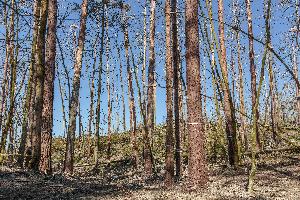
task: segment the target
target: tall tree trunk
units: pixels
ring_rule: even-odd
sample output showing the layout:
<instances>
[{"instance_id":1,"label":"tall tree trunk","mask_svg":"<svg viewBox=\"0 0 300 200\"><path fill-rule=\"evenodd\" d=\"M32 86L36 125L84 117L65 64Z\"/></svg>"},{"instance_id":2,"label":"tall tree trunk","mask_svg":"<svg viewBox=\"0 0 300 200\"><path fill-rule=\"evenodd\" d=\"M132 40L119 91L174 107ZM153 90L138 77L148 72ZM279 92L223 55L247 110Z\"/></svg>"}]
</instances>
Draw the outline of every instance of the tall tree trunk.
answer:
<instances>
[{"instance_id":1,"label":"tall tree trunk","mask_svg":"<svg viewBox=\"0 0 300 200\"><path fill-rule=\"evenodd\" d=\"M297 100L296 105L297 116L296 121L298 122L296 122L299 127L300 125L300 88L296 86L296 102ZM293 44L293 65L294 75L295 73L297 80L298 78L298 62L297 57L298 47L295 47Z\"/></svg>"},{"instance_id":2,"label":"tall tree trunk","mask_svg":"<svg viewBox=\"0 0 300 200\"><path fill-rule=\"evenodd\" d=\"M204 127L202 111L202 107L201 96L200 63L199 41L198 20L198 7L197 0L186 0L185 5L185 16L186 24L185 28L186 34L186 64L187 72L186 70L187 84L187 106L188 118L187 118L189 138L189 163L188 161L189 181L192 186L202 186L207 183L208 179L206 162L205 155L204 140L205 142L204 133Z\"/></svg>"},{"instance_id":3,"label":"tall tree trunk","mask_svg":"<svg viewBox=\"0 0 300 200\"><path fill-rule=\"evenodd\" d=\"M173 81L172 83L173 73L172 64L171 33L171 7L170 0L167 0L165 6L165 12L166 34L166 60L165 64L166 70L166 101L167 115L166 146L165 169L165 179L164 184L168 187L172 186L174 181L174 146L173 123L173 100L172 95L173 97L172 87Z\"/></svg>"},{"instance_id":4,"label":"tall tree trunk","mask_svg":"<svg viewBox=\"0 0 300 200\"><path fill-rule=\"evenodd\" d=\"M43 123L42 127L41 144L41 157L39 169L42 173L48 174L52 172L51 165L51 149L52 139L53 117L53 112L54 90L55 69L56 47L56 36L57 14L57 0L49 0L48 11L49 11L48 22L47 44L45 63L45 69L44 92L44 102L42 114Z\"/></svg>"},{"instance_id":5,"label":"tall tree trunk","mask_svg":"<svg viewBox=\"0 0 300 200\"><path fill-rule=\"evenodd\" d=\"M255 57L254 52L254 44L253 35L252 18L251 5L251 1L249 0L245 0L246 6L247 17L248 23L248 29L249 47L249 55L250 65L251 83L252 102L252 109L254 109L257 96L256 83L256 69L254 57ZM260 139L259 134L256 134L257 146L260 150L261 147L260 144ZM259 118L259 116L258 107L256 110L252 110L252 113L256 113L257 118ZM257 124L255 125L256 127L257 125L256 130L258 130L258 125Z\"/></svg>"},{"instance_id":6,"label":"tall tree trunk","mask_svg":"<svg viewBox=\"0 0 300 200\"><path fill-rule=\"evenodd\" d=\"M246 136L246 124L245 113L246 115L245 107L244 88L244 87L243 68L241 58L241 53L240 38L238 30L236 33L237 48L238 70L238 80L239 84L238 86L240 105L240 113L241 127L241 131L240 136L241 134L241 138L242 146L243 144L246 151L248 148L248 140Z\"/></svg>"},{"instance_id":7,"label":"tall tree trunk","mask_svg":"<svg viewBox=\"0 0 300 200\"><path fill-rule=\"evenodd\" d=\"M70 108L69 125L67 135L67 140L65 158L64 168L64 172L72 174L73 173L74 155L74 145L75 139L76 123L76 119L79 99L80 83L82 64L82 60L85 41L86 32L87 10L88 4L88 0L83 0L81 7L80 27L78 41L78 47L76 51L76 58L74 66L74 70L75 70L74 74L72 94L70 101L71 109Z\"/></svg>"},{"instance_id":8,"label":"tall tree trunk","mask_svg":"<svg viewBox=\"0 0 300 200\"><path fill-rule=\"evenodd\" d=\"M14 54L15 46L14 42L15 36L14 31L15 33L15 26L14 22L15 18L15 1L13 0L11 2L11 6L10 27L10 31L8 39L10 40L8 44L9 44L9 46L6 50L6 60L5 60L4 73L8 73L8 69L5 69L5 68L10 66L10 104L7 118L2 134L0 146L0 163L2 163L3 159L3 154L5 154L5 150L7 141L8 134L11 128L12 121L13 117L14 105L14 101L16 78L16 66ZM8 83L6 79L4 79L2 93L3 94L2 98L3 98L1 103L2 107L1 116L4 109L5 104L6 106L5 100L6 102L6 86ZM2 124L2 120L1 118L0 125L1 126ZM8 65L8 61L9 59L9 63Z\"/></svg>"},{"instance_id":9,"label":"tall tree trunk","mask_svg":"<svg viewBox=\"0 0 300 200\"><path fill-rule=\"evenodd\" d=\"M3 12L3 16L5 28L6 29L5 36L5 45L6 47L4 64L3 69L3 76L0 97L0 132L2 128L3 114L5 110L4 110L6 106L6 100L8 81L8 77L7 79L9 68L9 54L11 43L10 36L11 30L10 32L9 26L7 20L7 0L5 0L4 3ZM14 23L11 20L10 24ZM1 150L0 152L1 154Z\"/></svg>"},{"instance_id":10,"label":"tall tree trunk","mask_svg":"<svg viewBox=\"0 0 300 200\"><path fill-rule=\"evenodd\" d=\"M173 78L174 104L174 113L175 125L174 129L175 137L175 157L176 173L176 177L179 178L181 173L181 158L180 151L181 153L180 138L180 119L179 98L179 77L180 73L179 66L179 58L178 41L177 20L177 0L171 0L171 15L172 37L172 42L173 74Z\"/></svg>"},{"instance_id":11,"label":"tall tree trunk","mask_svg":"<svg viewBox=\"0 0 300 200\"><path fill-rule=\"evenodd\" d=\"M110 46L109 33L108 26L108 16L105 17L107 17L106 20L106 78L107 96L108 109L107 112L107 123L108 127L107 132L107 160L110 161L111 151L111 132L112 132L111 128L112 114L112 106L111 95L110 70L109 58Z\"/></svg>"},{"instance_id":12,"label":"tall tree trunk","mask_svg":"<svg viewBox=\"0 0 300 200\"><path fill-rule=\"evenodd\" d=\"M107 8L105 3L104 2L102 7L101 22L101 29L100 48L100 54L98 72L98 76L97 95L96 113L95 126L95 148L94 152L95 162L95 170L98 166L98 153L100 150L100 143L99 138L100 132L100 128L101 102L102 82L102 72L103 58L104 46L105 28L106 24L105 26L106 21L105 19L107 14L106 13Z\"/></svg>"},{"instance_id":13,"label":"tall tree trunk","mask_svg":"<svg viewBox=\"0 0 300 200\"><path fill-rule=\"evenodd\" d=\"M156 0L151 0L150 3L151 3L150 16L150 46L149 57L148 78L148 82L147 103L147 125L148 131L144 134L147 134L146 138L147 138L150 143L153 133L154 129L155 111L155 83L156 85L155 76L155 12ZM147 176L151 176L153 171L153 162L151 154L151 149L145 145L144 150L144 152L145 172Z\"/></svg>"},{"instance_id":14,"label":"tall tree trunk","mask_svg":"<svg viewBox=\"0 0 300 200\"><path fill-rule=\"evenodd\" d=\"M228 152L229 164L233 166L235 166L238 164L239 160L237 141L236 134L236 121L234 109L233 100L231 95L230 92L228 76L227 68L226 53L225 39L224 26L224 21L223 10L224 12L223 4L223 0L219 0L218 3L218 12L219 28L219 32L220 54L220 62L222 73L223 79L224 105L224 109L226 125L226 131L228 143Z\"/></svg>"},{"instance_id":15,"label":"tall tree trunk","mask_svg":"<svg viewBox=\"0 0 300 200\"><path fill-rule=\"evenodd\" d=\"M142 73L142 95L141 99L142 103L142 108L146 113L146 97L147 93L146 84L146 71L147 53L147 0L145 0L145 3L143 15L143 24L144 28L143 33L143 58Z\"/></svg>"},{"instance_id":16,"label":"tall tree trunk","mask_svg":"<svg viewBox=\"0 0 300 200\"><path fill-rule=\"evenodd\" d=\"M132 71L130 66L129 49L130 45L129 43L128 26L127 17L125 8L122 8L123 16L123 23L124 40L125 50L126 62L127 74L129 98L129 102L130 120L131 144L133 152L133 156L134 162L136 166L139 164L138 153L137 141L136 134L137 127L136 122L136 111L134 95L133 84Z\"/></svg>"},{"instance_id":17,"label":"tall tree trunk","mask_svg":"<svg viewBox=\"0 0 300 200\"><path fill-rule=\"evenodd\" d=\"M37 41L36 58L35 68L36 70L36 84L35 91L36 89L34 108L34 120L32 123L33 127L32 138L32 157L29 164L29 168L36 170L38 170L41 153L41 134L43 122L42 117L43 103L44 87L45 65L45 39L47 22L48 8L48 0L41 0L40 11L39 25Z\"/></svg>"},{"instance_id":18,"label":"tall tree trunk","mask_svg":"<svg viewBox=\"0 0 300 200\"><path fill-rule=\"evenodd\" d=\"M125 133L126 129L126 116L125 99L124 83L123 76L123 69L122 62L120 54L120 50L118 46L117 50L118 48L118 54L120 65L120 72L119 70L121 89L121 93L122 109L122 120L123 130Z\"/></svg>"},{"instance_id":19,"label":"tall tree trunk","mask_svg":"<svg viewBox=\"0 0 300 200\"><path fill-rule=\"evenodd\" d=\"M265 34L266 39L264 51L261 63L262 63L258 88L257 93L257 98L256 98L253 110L254 110L252 114L253 116L252 126L251 143L251 169L249 174L248 187L248 192L253 192L254 180L256 172L257 167L256 166L257 136L258 132L258 126L256 126L258 123L258 118L256 110L259 106L259 99L261 91L264 78L264 74L265 68L268 52L271 46L270 24L271 12L271 0L267 0L267 5L265 15Z\"/></svg>"},{"instance_id":20,"label":"tall tree trunk","mask_svg":"<svg viewBox=\"0 0 300 200\"><path fill-rule=\"evenodd\" d=\"M94 117L94 103L95 85L95 77L96 71L97 53L97 46L99 34L99 32L98 32L94 43L93 46L93 61L92 74L90 78L90 101L89 116L87 132L88 132L87 139L87 153L89 157L91 154L91 145L92 129L92 125Z\"/></svg>"},{"instance_id":21,"label":"tall tree trunk","mask_svg":"<svg viewBox=\"0 0 300 200\"><path fill-rule=\"evenodd\" d=\"M270 55L268 67L269 77L269 89L270 93L269 94L271 98L270 108L271 122L272 134L274 142L277 144L279 138L277 136L277 122L276 111L277 107L276 102L276 96L274 76L275 76L273 69L273 58L271 53Z\"/></svg>"}]
</instances>

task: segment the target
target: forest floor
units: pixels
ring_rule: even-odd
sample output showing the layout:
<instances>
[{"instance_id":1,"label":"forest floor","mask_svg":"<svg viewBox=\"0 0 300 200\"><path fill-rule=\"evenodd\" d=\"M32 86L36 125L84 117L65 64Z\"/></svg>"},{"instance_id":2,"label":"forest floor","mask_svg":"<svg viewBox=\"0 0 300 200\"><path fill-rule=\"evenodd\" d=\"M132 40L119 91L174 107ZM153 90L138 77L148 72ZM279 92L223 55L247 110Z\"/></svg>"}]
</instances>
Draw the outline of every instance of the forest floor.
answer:
<instances>
[{"instance_id":1,"label":"forest floor","mask_svg":"<svg viewBox=\"0 0 300 200\"><path fill-rule=\"evenodd\" d=\"M155 200L176 199L221 199L280 199L285 200L296 199L300 199L300 154L299 153L265 155L259 158L257 175L255 181L254 193L250 194L246 192L246 187L248 178L249 164L243 166L236 170L231 169L225 166L210 165L210 179L206 189L191 191L185 189L184 182L178 184L173 188L168 190L164 189L163 185L162 178L157 178L151 182L145 183L142 178L142 171L134 173L129 162L122 162L109 166L97 175L91 173L87 173L87 169L76 168L77 174L72 177L67 177L63 176L59 173L55 173L51 176L45 176L36 174L32 172L2 166L0 169L0 199L113 199L151 199ZM161 177L160 173L157 177Z\"/></svg>"}]
</instances>

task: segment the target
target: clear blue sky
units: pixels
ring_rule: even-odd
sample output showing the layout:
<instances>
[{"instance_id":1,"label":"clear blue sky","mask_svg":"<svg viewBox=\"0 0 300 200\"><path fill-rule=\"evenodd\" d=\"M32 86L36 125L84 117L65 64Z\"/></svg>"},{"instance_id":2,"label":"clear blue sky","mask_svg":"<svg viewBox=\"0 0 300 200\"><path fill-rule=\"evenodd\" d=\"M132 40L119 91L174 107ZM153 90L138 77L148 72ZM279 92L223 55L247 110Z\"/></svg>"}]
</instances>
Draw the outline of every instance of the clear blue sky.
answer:
<instances>
[{"instance_id":1,"label":"clear blue sky","mask_svg":"<svg viewBox=\"0 0 300 200\"><path fill-rule=\"evenodd\" d=\"M286 41L287 35L291 25L288 19L292 19L292 15L294 11L293 7L282 6L278 4L272 6L272 43L277 50L287 45L290 41ZM156 64L157 78L159 85L165 86L164 73L164 36L164 1L158 1L156 11ZM144 2L142 1L130 0L126 2L131 6L131 11L128 13L131 17L129 21L130 40L136 56L135 62L138 63L138 56L142 51L141 46L137 47L143 32L143 21L142 14ZM81 111L83 121L84 131L87 127L89 112L89 83L88 79L90 75L92 63L91 51L89 55L85 55L83 64L82 75L83 75L80 93ZM111 68L115 68L115 74L119 74L119 63L116 51L115 42L121 46L123 42L123 34L117 27L116 23L110 23L109 31L110 33L110 48L111 50L109 62ZM72 44L72 32L70 26L72 24L79 26L79 20L70 20L64 23L65 27L59 30L59 36L65 47L63 51L68 51L66 54L66 63L71 74L73 64L68 44L70 48ZM264 5L263 1L254 1L252 5L254 32L255 37L262 39L264 35L264 18L263 20ZM56 80L55 95L55 109L54 114L55 118L54 125L54 132L57 136L62 134L62 117L60 95L57 81ZM157 86L156 123L163 123L166 117L165 104L165 89ZM245 91L247 99L247 107L250 107L249 95L250 89L249 80L250 80L247 56L248 42L248 38L242 35L242 45L245 47L243 57L245 58L243 62L245 77ZM102 106L101 120L104 133L106 129L107 97L105 81L107 80L103 74L103 91L101 99L102 101L101 108ZM182 52L184 57L184 23L183 19L184 15L184 1L179 1L180 21L180 37ZM91 44L94 42L98 29L96 25L89 23L86 47L87 50L92 50ZM230 24L232 23L231 1L225 1L225 12L226 22ZM255 45L256 61L257 67L259 72L263 46L256 43ZM245 10L244 1L240 1L241 5L241 25L243 30L247 30L246 19L244 15ZM208 95L212 96L211 78L209 72L206 71L207 78L206 83ZM120 46L123 66L123 77L126 78L126 74L125 61L123 47ZM282 88L284 81L290 81L289 75L283 76L279 75L280 77L278 81L280 88ZM117 108L113 108L113 123L116 129L116 112L120 112L120 120L121 118L121 107ZM80 10L74 11L68 11L72 13L68 18L73 19L79 19ZM120 98L120 77L114 77L113 81L118 90ZM283 74L286 70L276 61L276 65L278 73ZM289 57L285 57L291 53L279 51L287 63L291 63ZM112 15L118 13L118 9L110 9L108 13L110 17L110 22L112 22ZM213 114L213 109L212 102L208 99L207 105L208 111L211 110L209 115ZM217 1L213 1L214 17L217 20ZM205 64L209 70L207 58L202 57L202 70ZM231 41L230 37L231 31L226 27L227 35L227 43ZM127 127L129 127L129 112L127 106L126 111ZM227 53L229 63L231 49L228 46ZM63 15L68 10L61 8L60 15ZM148 16L148 31L149 29L149 4L147 12ZM137 91L135 87L136 101L137 103ZM81 3L81 1L73 0L77 3ZM127 84L124 85L127 93ZM126 94L126 107L128 98ZM116 91L112 94L115 98ZM104 63L107 62L104 55ZM60 2L61 6L66 3ZM266 95L263 92L262 98ZM60 55L56 57L60 60ZM61 64L58 69L62 69ZM200 2L204 5L204 1Z\"/></svg>"},{"instance_id":2,"label":"clear blue sky","mask_svg":"<svg viewBox=\"0 0 300 200\"><path fill-rule=\"evenodd\" d=\"M271 34L273 47L284 59L287 64L291 66L291 52L288 47L292 42L292 35L289 31L293 23L295 10L294 7L296 0L292 0L290 4L282 4L274 2L272 6ZM79 26L80 7L74 9L74 3L81 4L80 0L63 0L59 2L59 19L67 14L67 20L58 28L58 37L63 51L64 61L72 79L73 74L73 33L72 26ZM109 60L110 68L115 70L115 77L111 72L111 79L115 86L115 91L111 94L115 99L117 92L121 98L119 70L120 65L118 60L116 44L120 47L121 53L126 96L124 105L128 105L125 60L123 44L123 34L119 28L120 19L115 18L120 12L117 8L108 10L110 25L109 29L110 41L110 56ZM81 87L80 92L81 113L83 122L84 131L86 131L88 122L90 98L89 83L93 61L92 50L99 27L89 16L85 49L86 49L83 62ZM142 13L145 2L137 0L129 0L125 2L131 6L131 10L128 13L129 17L129 34L135 57L135 62L141 69L141 64L139 61L139 56L142 51L141 41L143 32L143 20ZM164 0L158 0L156 12L156 66L157 78L159 85L165 86L164 73L165 62L164 57L165 45L164 40L165 36L164 31ZM255 38L264 39L264 0L252 2L254 32ZM279 91L287 93L286 97L288 101L292 101L289 91L294 91L294 83L282 65L275 58L275 66L278 79ZM63 135L63 127L62 108L58 84L58 77L56 77L55 84L54 117L54 135ZM243 65L245 76L245 90L247 107L251 108L249 95L250 89L249 81L250 82L248 59L248 38L242 34L241 41L243 48ZM156 123L163 123L166 117L165 100L165 89L157 86L156 119ZM178 0L179 20L179 29L183 69L185 72L184 47L184 0ZM107 127L106 121L107 105L106 78L103 73L102 85L103 91L101 98L102 102L101 107L101 126L104 134ZM58 70L60 73L64 90L68 93L60 51L57 47L57 56ZM241 22L241 28L247 32L244 0L238 0L240 4ZM232 1L224 1L225 5L225 18L227 23L231 24L233 20L232 16L231 5ZM256 65L259 72L263 46L255 42ZM226 26L226 33L228 65L230 62L230 46L232 34L231 30ZM202 75L205 69L209 69L208 59L203 56L203 43L201 43L201 63ZM207 95L212 97L211 77L208 70L206 70L206 81ZM28 48L25 52L21 53L20 57L26 55L22 60L30 60L29 55L31 42L28 41L21 45ZM116 113L120 112L121 119L121 106L117 107L114 102L113 115L113 125L116 129L117 122ZM214 114L213 106L212 102L208 98L207 105L209 117ZM25 37L29 27L25 25L21 27L22 31L20 38ZM5 34L3 24L0 24L0 39L5 39ZM214 19L217 19L217 1L213 0ZM127 106L126 109L127 129L129 126L129 111ZM147 13L147 27L149 31L149 4L148 2ZM288 89L283 90L284 83L288 83ZM30 4L28 4L27 12L31 13ZM135 99L137 103L137 91L135 86ZM1 55L4 55L4 48L0 48ZM2 67L5 59L1 59L0 63ZM32 23L31 18L26 17L29 23ZM104 55L104 70L106 66L106 60ZM205 1L201 0L201 3L204 8ZM99 41L97 47L97 52L99 52ZM262 100L266 92L263 90ZM99 61L98 57L96 66L98 67ZM214 23L217 31L217 22ZM64 102L67 110L67 101ZM2 46L4 40L0 40ZM266 82L268 81L266 70ZM19 74L19 80L22 74Z\"/></svg>"}]
</instances>

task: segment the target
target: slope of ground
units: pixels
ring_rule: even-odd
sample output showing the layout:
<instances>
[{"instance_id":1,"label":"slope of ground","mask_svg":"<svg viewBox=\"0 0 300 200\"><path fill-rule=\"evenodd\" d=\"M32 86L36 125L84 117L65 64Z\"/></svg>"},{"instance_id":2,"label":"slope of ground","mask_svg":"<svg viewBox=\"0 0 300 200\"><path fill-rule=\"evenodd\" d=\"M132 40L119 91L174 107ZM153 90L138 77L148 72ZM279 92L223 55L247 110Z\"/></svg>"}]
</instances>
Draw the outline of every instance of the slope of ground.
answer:
<instances>
[{"instance_id":1,"label":"slope of ground","mask_svg":"<svg viewBox=\"0 0 300 200\"><path fill-rule=\"evenodd\" d=\"M168 190L164 190L162 179L163 170L158 173L157 178L151 182L145 183L142 178L142 170L134 170L129 160L125 160L118 162L114 162L108 166L101 167L100 173L96 175L86 167L77 167L75 177L65 177L57 173L51 176L37 175L31 172L11 168L3 167L0 170L0 199L138 199L173 199L240 199L280 199L284 200L288 199L295 200L300 199L300 157L298 153L291 153L289 154L274 154L260 157L256 179L254 193L250 194L246 192L246 187L248 175L248 165L243 166L236 170L229 169L225 166L210 166L210 180L206 189L195 191L189 191L184 185L185 178L172 189Z\"/></svg>"}]
</instances>

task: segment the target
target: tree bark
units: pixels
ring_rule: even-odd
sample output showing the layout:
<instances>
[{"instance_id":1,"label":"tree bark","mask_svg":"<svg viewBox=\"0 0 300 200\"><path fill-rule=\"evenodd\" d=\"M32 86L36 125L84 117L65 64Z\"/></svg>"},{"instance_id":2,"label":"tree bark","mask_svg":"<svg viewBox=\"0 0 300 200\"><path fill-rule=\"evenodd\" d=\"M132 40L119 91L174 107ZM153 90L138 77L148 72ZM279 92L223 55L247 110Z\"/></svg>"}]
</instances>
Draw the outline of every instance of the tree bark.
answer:
<instances>
[{"instance_id":1,"label":"tree bark","mask_svg":"<svg viewBox=\"0 0 300 200\"><path fill-rule=\"evenodd\" d=\"M41 153L41 134L43 122L42 117L43 103L44 87L45 65L45 39L47 22L48 8L48 0L40 0L40 13L38 33L37 41L36 58L35 68L36 70L36 85L35 89L36 93L35 96L34 111L34 115L32 124L33 128L32 137L32 157L29 164L30 169L38 170Z\"/></svg>"},{"instance_id":2,"label":"tree bark","mask_svg":"<svg viewBox=\"0 0 300 200\"><path fill-rule=\"evenodd\" d=\"M166 99L167 117L166 140L166 145L165 168L165 186L169 187L173 185L174 179L174 146L173 123L173 94L172 89L173 91L172 84L173 84L172 80L173 76L172 61L172 55L171 28L171 4L170 0L166 0L165 9L166 36L166 55L165 59L166 59L165 65L166 69Z\"/></svg>"},{"instance_id":3,"label":"tree bark","mask_svg":"<svg viewBox=\"0 0 300 200\"><path fill-rule=\"evenodd\" d=\"M6 145L7 141L8 134L12 127L11 128L13 117L14 105L14 101L16 78L16 64L14 54L15 46L14 42L15 36L14 32L15 32L14 24L15 12L14 13L15 5L15 1L13 0L11 1L11 5L10 26L10 31L8 39L11 41L7 42L8 48L6 48L6 57L4 69L4 76L7 75L8 71L8 67L10 66L10 98L10 104L6 121L2 134L0 146L0 163L4 162L3 161L3 154L5 154ZM5 78L3 84L2 93L3 93L1 105L1 111L1 117L3 112L6 104L6 88L8 85L7 78ZM0 119L0 128L2 124L2 119Z\"/></svg>"},{"instance_id":4,"label":"tree bark","mask_svg":"<svg viewBox=\"0 0 300 200\"><path fill-rule=\"evenodd\" d=\"M175 157L176 173L176 177L179 178L181 173L181 156L180 151L181 153L180 138L180 119L179 98L179 77L180 73L179 66L179 58L178 41L177 20L177 1L175 0L171 0L171 15L172 37L172 42L173 74L173 80L174 102L174 115L175 125L174 129L175 137Z\"/></svg>"},{"instance_id":5,"label":"tree bark","mask_svg":"<svg viewBox=\"0 0 300 200\"><path fill-rule=\"evenodd\" d=\"M186 0L185 5L185 16L186 24L185 28L186 34L186 64L187 72L186 70L187 84L187 108L188 118L187 118L189 138L189 163L188 161L189 182L191 186L203 186L207 183L208 179L206 164L204 142L205 141L204 134L204 128L202 110L201 94L200 65L199 39L198 24L198 5L196 0Z\"/></svg>"},{"instance_id":6,"label":"tree bark","mask_svg":"<svg viewBox=\"0 0 300 200\"><path fill-rule=\"evenodd\" d=\"M256 83L256 69L254 57L255 57L254 52L254 44L253 35L252 18L251 5L251 1L249 0L245 0L246 6L247 17L248 25L248 29L249 49L249 54L250 66L251 82L252 106L252 113L256 113L257 118L259 118L259 115L258 108L255 110L253 110L255 108L255 104L257 96ZM260 149L261 148L260 143L260 138L258 133L256 136L257 143L257 147ZM255 125L256 127L257 125L256 130L258 130L258 125L257 124Z\"/></svg>"},{"instance_id":7,"label":"tree bark","mask_svg":"<svg viewBox=\"0 0 300 200\"><path fill-rule=\"evenodd\" d=\"M88 4L88 0L83 0L81 7L80 27L79 34L78 43L78 47L76 51L76 58L74 66L74 70L75 70L74 74L72 94L71 96L70 103L71 106L69 118L69 125L67 135L67 140L65 158L64 169L64 173L71 174L73 173L74 157L74 145L75 139L76 123L76 119L79 99L80 83L82 64L82 60L85 41L86 32L87 10Z\"/></svg>"},{"instance_id":8,"label":"tree bark","mask_svg":"<svg viewBox=\"0 0 300 200\"><path fill-rule=\"evenodd\" d=\"M151 138L153 134L154 129L155 111L155 83L156 85L155 76L155 23L155 12L156 0L151 0L150 3L151 3L150 16L150 44L148 74L148 82L147 103L147 125L148 131L145 132L147 140L151 143ZM153 162L151 154L151 149L145 145L144 148L144 154L145 170L146 176L151 176L153 172ZM150 147L151 148L151 144Z\"/></svg>"},{"instance_id":9,"label":"tree bark","mask_svg":"<svg viewBox=\"0 0 300 200\"><path fill-rule=\"evenodd\" d=\"M125 8L122 8L123 16L123 22L124 42L125 48L126 64L127 74L129 98L129 104L130 118L131 146L132 146L134 163L137 166L139 164L138 153L137 141L136 134L137 127L136 122L136 111L134 95L133 84L132 71L130 65L129 51L130 43L129 44L128 26L127 17Z\"/></svg>"},{"instance_id":10,"label":"tree bark","mask_svg":"<svg viewBox=\"0 0 300 200\"><path fill-rule=\"evenodd\" d=\"M94 152L95 162L95 167L97 167L98 163L98 153L100 150L100 140L99 142L100 134L100 124L101 106L101 102L102 82L102 69L103 61L104 43L105 27L106 19L105 21L106 15L106 8L107 10L106 4L103 4L101 18L101 30L100 49L100 54L98 72L98 76L97 95L96 113L95 126L95 148Z\"/></svg>"},{"instance_id":11,"label":"tree bark","mask_svg":"<svg viewBox=\"0 0 300 200\"><path fill-rule=\"evenodd\" d=\"M224 109L226 125L226 131L228 143L228 152L229 164L233 166L237 165L239 161L237 141L236 134L236 121L234 109L233 100L231 95L230 92L228 76L227 68L226 53L225 39L224 26L224 18L223 14L224 10L223 5L223 0L219 0L218 3L218 10L219 32L220 54L220 62L223 79L224 105Z\"/></svg>"},{"instance_id":12,"label":"tree bark","mask_svg":"<svg viewBox=\"0 0 300 200\"><path fill-rule=\"evenodd\" d=\"M52 172L51 165L51 151L52 139L53 117L53 112L54 90L55 69L56 47L56 36L57 14L57 0L49 0L48 11L49 11L48 22L48 28L46 48L45 72L44 89L44 102L42 114L43 123L42 127L41 144L41 157L39 169L42 173L49 174Z\"/></svg>"}]
</instances>

